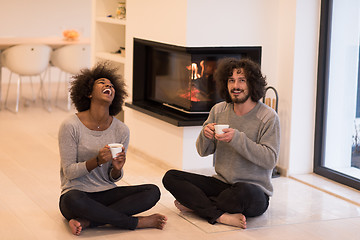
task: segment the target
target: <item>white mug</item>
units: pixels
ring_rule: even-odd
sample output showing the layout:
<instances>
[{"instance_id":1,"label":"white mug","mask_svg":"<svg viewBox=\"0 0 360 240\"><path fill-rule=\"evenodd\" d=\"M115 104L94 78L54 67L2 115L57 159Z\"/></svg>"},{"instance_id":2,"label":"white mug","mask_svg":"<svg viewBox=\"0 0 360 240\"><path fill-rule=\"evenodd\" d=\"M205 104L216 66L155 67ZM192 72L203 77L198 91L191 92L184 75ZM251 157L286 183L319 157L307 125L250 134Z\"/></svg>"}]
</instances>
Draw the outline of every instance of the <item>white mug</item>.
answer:
<instances>
[{"instance_id":1,"label":"white mug","mask_svg":"<svg viewBox=\"0 0 360 240\"><path fill-rule=\"evenodd\" d=\"M223 124L217 124L213 127L215 127L215 133L217 134L221 134L225 133L223 131L223 129L228 128L229 128L229 125Z\"/></svg>"},{"instance_id":2,"label":"white mug","mask_svg":"<svg viewBox=\"0 0 360 240\"><path fill-rule=\"evenodd\" d=\"M110 148L112 155L113 159L114 158L116 157L118 153L122 152L122 150L123 144L117 143L111 143L113 144L108 144L108 145Z\"/></svg>"}]
</instances>

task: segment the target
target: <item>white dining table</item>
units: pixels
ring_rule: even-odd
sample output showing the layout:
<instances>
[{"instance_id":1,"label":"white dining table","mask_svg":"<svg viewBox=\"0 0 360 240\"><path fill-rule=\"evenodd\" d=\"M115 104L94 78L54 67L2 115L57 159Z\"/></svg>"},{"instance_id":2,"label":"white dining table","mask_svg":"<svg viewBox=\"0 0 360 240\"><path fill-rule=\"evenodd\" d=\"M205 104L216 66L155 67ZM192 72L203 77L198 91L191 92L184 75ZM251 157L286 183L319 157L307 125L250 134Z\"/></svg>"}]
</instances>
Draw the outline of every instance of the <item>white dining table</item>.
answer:
<instances>
[{"instance_id":1,"label":"white dining table","mask_svg":"<svg viewBox=\"0 0 360 240\"><path fill-rule=\"evenodd\" d=\"M65 45L78 44L90 44L90 38L80 38L76 40L67 40L63 38L59 37L0 37L0 50L2 50L15 45L24 44L45 44L50 46L54 49Z\"/></svg>"},{"instance_id":2,"label":"white dining table","mask_svg":"<svg viewBox=\"0 0 360 240\"><path fill-rule=\"evenodd\" d=\"M55 49L66 45L79 44L90 44L90 38L80 38L76 40L67 40L61 37L0 37L0 111L2 108L2 74L1 53L2 51L9 47L21 44L45 44L49 46L54 50Z\"/></svg>"}]
</instances>

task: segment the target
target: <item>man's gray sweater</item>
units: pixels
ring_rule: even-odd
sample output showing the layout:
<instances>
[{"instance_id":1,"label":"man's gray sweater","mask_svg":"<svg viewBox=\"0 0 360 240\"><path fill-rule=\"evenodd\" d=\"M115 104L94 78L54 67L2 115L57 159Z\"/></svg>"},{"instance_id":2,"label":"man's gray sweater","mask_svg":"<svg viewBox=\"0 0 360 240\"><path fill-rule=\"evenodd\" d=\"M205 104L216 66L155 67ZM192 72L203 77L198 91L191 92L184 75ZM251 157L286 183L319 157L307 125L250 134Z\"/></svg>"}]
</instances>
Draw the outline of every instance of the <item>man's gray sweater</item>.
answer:
<instances>
[{"instance_id":1,"label":"man's gray sweater","mask_svg":"<svg viewBox=\"0 0 360 240\"><path fill-rule=\"evenodd\" d=\"M215 169L216 173L215 177L227 183L232 184L238 182L244 182L254 184L262 188L265 193L270 196L273 194L273 188L271 182L272 171L276 164L278 157L280 145L280 124L278 116L274 110L261 102L258 102L256 106L248 113L242 116L237 116L234 111L234 107L232 103L221 102L215 105L211 110L208 119L204 122L203 127L210 123L225 124L229 124L230 128L236 129L232 140L228 143L206 138L202 130L197 140L196 144L197 150L200 156L206 156L211 154L215 154Z\"/></svg>"}]
</instances>

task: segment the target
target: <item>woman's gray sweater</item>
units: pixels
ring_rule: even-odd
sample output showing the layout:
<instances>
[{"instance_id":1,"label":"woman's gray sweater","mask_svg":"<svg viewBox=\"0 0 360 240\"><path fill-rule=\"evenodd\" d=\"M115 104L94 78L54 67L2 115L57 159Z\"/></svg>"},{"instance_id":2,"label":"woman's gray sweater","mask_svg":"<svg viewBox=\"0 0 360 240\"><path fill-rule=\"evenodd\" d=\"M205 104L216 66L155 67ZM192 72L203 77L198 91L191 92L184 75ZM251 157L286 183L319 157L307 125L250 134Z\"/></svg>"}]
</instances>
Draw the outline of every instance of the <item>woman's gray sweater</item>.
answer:
<instances>
[{"instance_id":1,"label":"woman's gray sweater","mask_svg":"<svg viewBox=\"0 0 360 240\"><path fill-rule=\"evenodd\" d=\"M65 120L61 125L58 136L61 161L60 171L61 185L61 194L73 189L75 189L87 192L95 192L107 190L117 186L113 182L120 180L123 174L117 179L111 179L110 172L112 166L110 161L100 167L98 167L89 172L86 167L85 162L90 159L97 156L100 149L110 143L123 143L126 152L129 142L129 128L122 122L114 117L112 122L108 129L101 131L94 131L87 128L79 119L76 114L74 114Z\"/></svg>"}]
</instances>

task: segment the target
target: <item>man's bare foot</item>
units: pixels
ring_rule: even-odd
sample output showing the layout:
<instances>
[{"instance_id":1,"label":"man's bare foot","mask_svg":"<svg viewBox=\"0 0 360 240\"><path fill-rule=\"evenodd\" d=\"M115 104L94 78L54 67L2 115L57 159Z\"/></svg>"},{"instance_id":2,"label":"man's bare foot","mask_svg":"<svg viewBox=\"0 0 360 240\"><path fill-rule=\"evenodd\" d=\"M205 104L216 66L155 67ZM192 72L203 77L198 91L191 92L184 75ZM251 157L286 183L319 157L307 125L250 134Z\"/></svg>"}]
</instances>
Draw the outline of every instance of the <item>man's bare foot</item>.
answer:
<instances>
[{"instance_id":1,"label":"man's bare foot","mask_svg":"<svg viewBox=\"0 0 360 240\"><path fill-rule=\"evenodd\" d=\"M183 205L177 200L175 200L174 203L177 208L182 212L193 212L193 210L188 208Z\"/></svg>"},{"instance_id":2,"label":"man's bare foot","mask_svg":"<svg viewBox=\"0 0 360 240\"><path fill-rule=\"evenodd\" d=\"M139 216L138 219L138 224L136 228L152 228L163 229L166 223L167 219L167 217L163 215L159 214L152 214L154 215L146 216Z\"/></svg>"},{"instance_id":3,"label":"man's bare foot","mask_svg":"<svg viewBox=\"0 0 360 240\"><path fill-rule=\"evenodd\" d=\"M71 219L69 222L69 226L73 234L79 236L81 232L83 229L84 228L88 227L90 223L86 220L75 219Z\"/></svg>"},{"instance_id":4,"label":"man's bare foot","mask_svg":"<svg viewBox=\"0 0 360 240\"><path fill-rule=\"evenodd\" d=\"M220 216L217 220L217 222L224 224L233 226L238 227L245 229L246 227L246 218L243 214L239 213L233 214L228 213L224 213L224 214Z\"/></svg>"}]
</instances>

